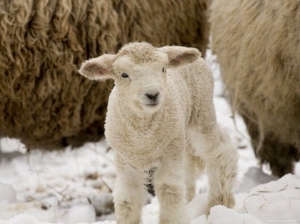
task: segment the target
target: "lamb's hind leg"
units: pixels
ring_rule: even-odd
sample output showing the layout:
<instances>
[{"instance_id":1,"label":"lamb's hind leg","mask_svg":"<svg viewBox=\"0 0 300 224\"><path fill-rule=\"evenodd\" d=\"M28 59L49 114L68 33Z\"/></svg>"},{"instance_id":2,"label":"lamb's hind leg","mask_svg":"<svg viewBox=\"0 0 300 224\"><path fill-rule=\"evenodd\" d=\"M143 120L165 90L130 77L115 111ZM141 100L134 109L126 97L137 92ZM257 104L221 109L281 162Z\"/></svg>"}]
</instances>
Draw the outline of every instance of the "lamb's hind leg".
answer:
<instances>
[{"instance_id":1,"label":"lamb's hind leg","mask_svg":"<svg viewBox=\"0 0 300 224\"><path fill-rule=\"evenodd\" d=\"M123 161L118 161L117 174L116 182L114 192L113 191L114 196L115 212L116 212L117 224L141 224L141 211L142 207L145 203L146 190L144 185L146 176L144 172L140 172L131 166L122 162Z\"/></svg>"},{"instance_id":2,"label":"lamb's hind leg","mask_svg":"<svg viewBox=\"0 0 300 224\"><path fill-rule=\"evenodd\" d=\"M233 189L237 173L237 162L238 156L235 145L231 142L229 137L226 132L217 128L211 132L207 133L203 133L200 128L192 128L189 133L190 138L194 147L196 148L195 154L200 156L205 161L209 184L209 190L208 197L209 203L207 213L209 213L210 208L217 204L221 204L226 206L230 208L234 206L235 202L233 194Z\"/></svg>"},{"instance_id":3,"label":"lamb's hind leg","mask_svg":"<svg viewBox=\"0 0 300 224\"><path fill-rule=\"evenodd\" d=\"M196 193L196 179L202 175L205 167L204 168L204 163L202 159L198 156L194 156L192 153L194 149L193 148L190 143L189 143L186 150L185 157L184 166L185 174L186 192L186 196L187 202L191 201L194 197Z\"/></svg>"}]
</instances>

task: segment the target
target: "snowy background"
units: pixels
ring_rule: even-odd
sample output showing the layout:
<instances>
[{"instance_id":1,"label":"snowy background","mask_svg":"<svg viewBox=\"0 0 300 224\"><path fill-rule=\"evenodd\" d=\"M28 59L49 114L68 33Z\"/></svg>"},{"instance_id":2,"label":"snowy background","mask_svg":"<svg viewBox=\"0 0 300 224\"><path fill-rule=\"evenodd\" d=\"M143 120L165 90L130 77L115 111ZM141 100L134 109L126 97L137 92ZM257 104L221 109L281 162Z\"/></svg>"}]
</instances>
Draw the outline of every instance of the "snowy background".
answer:
<instances>
[{"instance_id":1,"label":"snowy background","mask_svg":"<svg viewBox=\"0 0 300 224\"><path fill-rule=\"evenodd\" d=\"M82 147L75 149L68 148L59 151L47 152L36 150L26 154L26 147L15 139L1 138L0 143L0 224L7 224L78 223L115 224L111 192L112 192L116 175L115 171L113 150L108 149L104 139L97 143L87 143ZM225 98L226 93L221 79L218 65L208 49L207 59L213 71L215 79L215 103L218 122L227 127L234 141L238 142L238 149L240 157L238 165L239 169L236 191L236 205L234 209L228 209L222 206L213 207L208 218L204 214L204 209L207 203L206 198L207 181L205 176L198 180L198 195L187 206L193 224L199 223L204 224L254 224L259 223L300 224L300 163L296 165L296 175L287 175L280 179L271 175L267 166L260 167L253 153L245 126L242 120L238 115L234 115L235 119ZM158 216L159 206L156 198L149 195L149 199L143 210L143 224L158 224Z\"/></svg>"}]
</instances>

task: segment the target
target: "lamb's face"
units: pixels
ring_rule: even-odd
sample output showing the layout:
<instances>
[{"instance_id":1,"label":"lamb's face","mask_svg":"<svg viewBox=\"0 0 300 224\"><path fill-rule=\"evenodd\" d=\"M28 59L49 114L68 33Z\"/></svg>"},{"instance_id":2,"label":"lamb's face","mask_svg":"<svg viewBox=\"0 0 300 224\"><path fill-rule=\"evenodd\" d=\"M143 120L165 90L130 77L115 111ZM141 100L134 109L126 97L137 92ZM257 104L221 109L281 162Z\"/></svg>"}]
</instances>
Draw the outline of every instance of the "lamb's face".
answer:
<instances>
[{"instance_id":1,"label":"lamb's face","mask_svg":"<svg viewBox=\"0 0 300 224\"><path fill-rule=\"evenodd\" d=\"M116 87L121 95L125 103L126 103L132 108L137 111L141 111L149 113L153 113L159 110L164 101L165 90L167 77L166 68L168 61L167 55L161 52L157 52L156 55L155 60L151 60L147 62L139 63L134 62L131 58L127 56L123 56L117 59L113 64L113 69L115 77L115 81Z\"/></svg>"},{"instance_id":2,"label":"lamb's face","mask_svg":"<svg viewBox=\"0 0 300 224\"><path fill-rule=\"evenodd\" d=\"M114 79L116 85L115 87L119 94L120 103L125 103L135 110L150 113L157 112L165 101L167 80L166 66L177 69L177 67L192 63L199 58L201 54L197 49L177 46L167 46L159 48L154 47L148 43L138 42L126 44L117 54L107 54L85 61L81 66L79 73L85 77L92 80L99 80Z\"/></svg>"}]
</instances>

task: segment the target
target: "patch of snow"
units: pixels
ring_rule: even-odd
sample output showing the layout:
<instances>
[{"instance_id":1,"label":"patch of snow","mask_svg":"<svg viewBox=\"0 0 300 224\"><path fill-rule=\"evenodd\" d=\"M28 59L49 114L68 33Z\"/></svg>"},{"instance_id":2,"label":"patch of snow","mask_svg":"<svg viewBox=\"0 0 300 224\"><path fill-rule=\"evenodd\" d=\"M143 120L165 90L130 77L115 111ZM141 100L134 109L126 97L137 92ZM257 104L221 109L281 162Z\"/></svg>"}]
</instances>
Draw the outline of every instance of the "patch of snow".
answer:
<instances>
[{"instance_id":1,"label":"patch of snow","mask_svg":"<svg viewBox=\"0 0 300 224\"><path fill-rule=\"evenodd\" d=\"M208 202L207 193L203 193L195 196L193 200L187 204L187 210L190 217L193 220L200 216L205 215L205 211L208 204Z\"/></svg>"},{"instance_id":2,"label":"patch of snow","mask_svg":"<svg viewBox=\"0 0 300 224\"><path fill-rule=\"evenodd\" d=\"M95 210L93 206L89 204L81 204L79 205L74 205L70 208L66 217L66 222L69 223L83 223L83 222L87 223L91 223L96 221L96 214Z\"/></svg>"},{"instance_id":3,"label":"patch of snow","mask_svg":"<svg viewBox=\"0 0 300 224\"><path fill-rule=\"evenodd\" d=\"M300 205L300 178L293 175L289 174L276 181L272 181L266 184L260 185L252 189L248 196L245 199L243 205L239 210L239 212L244 213L250 213L258 219L266 223L294 223L300 222L300 215L299 211Z\"/></svg>"},{"instance_id":4,"label":"patch of snow","mask_svg":"<svg viewBox=\"0 0 300 224\"><path fill-rule=\"evenodd\" d=\"M24 144L23 145L19 139L4 137L6 138L0 138L0 151L1 153L5 153L20 152L24 154L27 150Z\"/></svg>"},{"instance_id":5,"label":"patch of snow","mask_svg":"<svg viewBox=\"0 0 300 224\"><path fill-rule=\"evenodd\" d=\"M258 224L263 224L263 223L251 215L249 214L241 214L232 209L229 209L223 206L219 205L214 207L213 207L210 212L211 212L208 218L208 222L211 224Z\"/></svg>"},{"instance_id":6,"label":"patch of snow","mask_svg":"<svg viewBox=\"0 0 300 224\"><path fill-rule=\"evenodd\" d=\"M0 220L0 224L48 224L48 222L43 222L30 215L26 214L20 214L13 217L9 220Z\"/></svg>"},{"instance_id":7,"label":"patch of snow","mask_svg":"<svg viewBox=\"0 0 300 224\"><path fill-rule=\"evenodd\" d=\"M12 203L16 202L16 194L15 190L10 186L12 185L4 184L0 182L0 193L1 191L0 198L0 202L7 202Z\"/></svg>"},{"instance_id":8,"label":"patch of snow","mask_svg":"<svg viewBox=\"0 0 300 224\"><path fill-rule=\"evenodd\" d=\"M53 223L59 223L72 222L84 220L89 223L96 221L96 214L100 216L112 213L113 206L111 193L116 175L112 151L107 151L107 147L106 142L102 141L98 143L89 143L80 148L72 150L68 148L60 151L47 152L37 150L25 155L20 154L9 159L3 158L0 163L0 180L4 184L0 185L1 199L5 196L0 204L0 220L7 220L20 214L26 214L34 217L38 220ZM83 218L77 218L72 221L70 213L75 214L78 207L87 209L77 215ZM1 194L5 191L11 193ZM87 207L94 209L89 211ZM87 219L87 217L92 217L92 219ZM91 215L94 211L95 215Z\"/></svg>"},{"instance_id":9,"label":"patch of snow","mask_svg":"<svg viewBox=\"0 0 300 224\"><path fill-rule=\"evenodd\" d=\"M156 196L155 198L152 199L151 203L145 206L144 207L142 213L143 224L151 224L158 223L159 217L159 204Z\"/></svg>"}]
</instances>

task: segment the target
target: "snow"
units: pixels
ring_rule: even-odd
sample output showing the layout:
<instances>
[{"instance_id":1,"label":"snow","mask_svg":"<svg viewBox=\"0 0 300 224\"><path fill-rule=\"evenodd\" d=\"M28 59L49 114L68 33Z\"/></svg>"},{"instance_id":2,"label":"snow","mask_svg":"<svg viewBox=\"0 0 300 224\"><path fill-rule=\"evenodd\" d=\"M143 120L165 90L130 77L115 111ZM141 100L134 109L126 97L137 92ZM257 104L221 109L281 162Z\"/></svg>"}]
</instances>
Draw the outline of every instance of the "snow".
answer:
<instances>
[{"instance_id":1,"label":"snow","mask_svg":"<svg viewBox=\"0 0 300 224\"><path fill-rule=\"evenodd\" d=\"M300 178L289 174L282 178L277 181L273 181L263 185L259 185L251 190L250 193L244 201L243 206L239 210L240 212L245 213L249 213L266 223L271 222L290 223L295 223L300 222L300 216L299 212L300 204Z\"/></svg>"},{"instance_id":2,"label":"snow","mask_svg":"<svg viewBox=\"0 0 300 224\"><path fill-rule=\"evenodd\" d=\"M219 205L214 207L211 209L211 215L209 215L208 222L208 223L215 224L232 224L234 220L234 224L262 224L262 222L258 220L254 217L248 214L241 214L232 209L229 209L223 206Z\"/></svg>"},{"instance_id":3,"label":"snow","mask_svg":"<svg viewBox=\"0 0 300 224\"><path fill-rule=\"evenodd\" d=\"M59 151L48 152L37 150L26 154L26 147L17 139L1 138L0 146L0 224L36 224L71 223L116 224L113 209L112 192L116 175L113 151L108 149L104 139L96 143L88 143L81 147L76 149L67 148ZM221 125L226 127L232 138L237 143L239 152L238 173L238 178L235 195L236 205L232 210L220 205L213 207L207 217L204 213L207 202L207 177L205 176L197 182L198 194L187 206L188 213L192 220L192 224L200 223L205 224L247 224L278 223L283 224L300 223L300 177L300 163L296 164L296 175L289 174L280 179L271 175L267 166L260 168L253 152L244 122L238 114L233 114L226 98L226 92L220 74L219 67L209 50L207 60L210 64L214 74L215 82L215 95L214 99L218 121ZM149 196L149 203L143 207L142 215L144 224L158 224L159 210L158 198Z\"/></svg>"},{"instance_id":4,"label":"snow","mask_svg":"<svg viewBox=\"0 0 300 224\"><path fill-rule=\"evenodd\" d=\"M70 208L67 215L66 220L67 223L78 223L82 222L91 223L96 221L96 213L94 208L95 207L89 204L82 204L80 205L75 205Z\"/></svg>"},{"instance_id":5,"label":"snow","mask_svg":"<svg viewBox=\"0 0 300 224\"><path fill-rule=\"evenodd\" d=\"M0 191L1 193L0 198L0 202L8 202L12 203L16 202L16 193L14 189L13 189L11 185L5 184L4 184L0 182Z\"/></svg>"}]
</instances>

